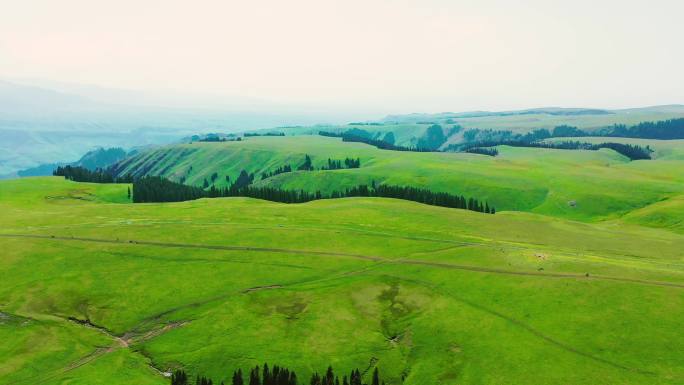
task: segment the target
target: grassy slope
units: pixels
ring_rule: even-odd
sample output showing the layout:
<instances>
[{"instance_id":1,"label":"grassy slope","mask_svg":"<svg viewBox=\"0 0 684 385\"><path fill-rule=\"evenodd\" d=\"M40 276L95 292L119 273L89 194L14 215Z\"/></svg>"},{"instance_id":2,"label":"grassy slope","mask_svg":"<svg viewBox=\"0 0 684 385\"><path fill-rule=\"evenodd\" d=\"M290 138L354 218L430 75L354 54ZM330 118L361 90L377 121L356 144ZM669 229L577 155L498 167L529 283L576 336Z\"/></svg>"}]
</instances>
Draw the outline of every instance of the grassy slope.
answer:
<instances>
[{"instance_id":1,"label":"grassy slope","mask_svg":"<svg viewBox=\"0 0 684 385\"><path fill-rule=\"evenodd\" d=\"M402 115L391 118L382 125L346 125L303 127L293 127L278 129L290 135L315 134L321 130L341 132L353 128L359 128L373 133L380 132L384 133L390 131L394 132L397 144L404 145L415 145L418 138L420 138L431 123L437 123L448 129L457 124L466 129L478 129L509 130L514 132L523 133L542 128L550 130L559 125L572 125L584 130L592 131L618 124L632 125L647 121L657 121L684 117L684 106L673 105L619 110L614 110L612 114L558 115L542 113L511 115L496 115L472 117L453 117L448 124L446 118L427 114L413 115ZM462 141L462 131L451 136L447 143L458 143ZM275 131L268 129L261 132Z\"/></svg>"},{"instance_id":2,"label":"grassy slope","mask_svg":"<svg viewBox=\"0 0 684 385\"><path fill-rule=\"evenodd\" d=\"M52 177L0 182L0 234L41 235L49 238L0 237L0 248L5 251L0 262L0 311L13 317L1 319L0 383L91 384L152 384L165 382L147 366L148 359L164 369L179 365L224 379L236 365L244 368L267 360L293 367L303 376L330 363L339 369L366 368L374 357L392 385L405 375L407 384L479 383L484 384L633 384L652 383L675 384L684 382L684 339L679 324L684 314L684 287L656 285L661 282L683 283L684 263L681 257L684 235L625 224L586 224L525 213L501 213L494 216L386 199L343 199L288 205L245 199L218 199L169 204L123 204L127 186L74 183ZM87 318L119 335L133 336L131 346L125 349L103 333L62 320L69 316ZM204 247L166 247L142 241L222 246L230 245L287 249L279 251L216 250ZM75 369L71 368L100 346L115 346ZM244 292L251 287L282 285L279 289ZM188 322L163 334L159 329L174 322ZM113 241L108 243L74 240L72 236ZM345 254L307 254L300 250Z\"/></svg>"},{"instance_id":3,"label":"grassy slope","mask_svg":"<svg viewBox=\"0 0 684 385\"><path fill-rule=\"evenodd\" d=\"M454 119L465 128L472 128L508 130L523 132L540 128L552 129L556 126L566 124L590 131L615 124L633 125L646 121L656 121L684 117L684 106L662 106L664 107L643 108L620 110L615 110L613 114L591 115L560 115L538 114L461 118Z\"/></svg>"},{"instance_id":4,"label":"grassy slope","mask_svg":"<svg viewBox=\"0 0 684 385\"><path fill-rule=\"evenodd\" d=\"M341 133L351 129L360 129L374 134L381 133L380 139L382 139L385 133L390 131L394 134L395 140L395 144L405 146L415 146L419 138L423 135L430 124L402 123L385 123L381 125L357 125L353 124L341 125L323 125L308 127L295 127L285 128L278 130L266 129L257 131L268 133L266 132L279 131L291 135L317 135L321 131L325 131ZM447 124L444 126L450 128L454 124Z\"/></svg>"},{"instance_id":5,"label":"grassy slope","mask_svg":"<svg viewBox=\"0 0 684 385\"><path fill-rule=\"evenodd\" d=\"M342 142L338 139L313 136L294 137L259 137L240 142L184 144L166 147L132 158L122 173L140 170L178 180L182 176L187 176L187 183L199 185L215 171L219 174L217 185L226 186L225 175L234 179L243 168L256 174L257 185L267 185L290 189L320 190L327 192L359 184L384 183L427 187L436 191L443 191L482 198L501 210L521 210L574 219L589 220L612 218L684 192L684 176L679 171L684 164L681 160L669 159L630 162L624 157L610 150L592 151L577 151L500 147L500 155L496 157L471 154L398 152L380 150L364 144ZM321 167L329 158L361 157L361 169L286 173L259 182L259 174L264 171L271 171L284 164L300 165L306 153L311 155L316 166ZM576 208L567 205L572 199L577 202Z\"/></svg>"}]
</instances>

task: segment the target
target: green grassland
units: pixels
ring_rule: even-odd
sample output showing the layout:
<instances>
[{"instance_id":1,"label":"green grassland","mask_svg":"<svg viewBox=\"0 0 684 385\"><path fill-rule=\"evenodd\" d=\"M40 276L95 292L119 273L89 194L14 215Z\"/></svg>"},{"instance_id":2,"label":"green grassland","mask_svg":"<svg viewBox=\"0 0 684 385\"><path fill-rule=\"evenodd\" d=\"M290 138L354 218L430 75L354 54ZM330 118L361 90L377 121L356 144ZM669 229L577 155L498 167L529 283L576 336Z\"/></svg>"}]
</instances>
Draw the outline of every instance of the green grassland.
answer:
<instances>
[{"instance_id":1,"label":"green grassland","mask_svg":"<svg viewBox=\"0 0 684 385\"><path fill-rule=\"evenodd\" d=\"M258 130L262 132L282 131L288 135L307 135L316 134L322 130L326 131L341 132L351 129L360 129L376 135L383 135L387 132L393 132L397 145L408 146L415 146L418 140L431 124L439 124L448 130L457 124L463 130L452 133L446 144L462 142L462 132L469 129L507 130L516 133L526 133L536 129L544 129L551 130L558 125L570 125L589 132L619 124L631 126L642 122L665 120L684 117L684 105L667 105L650 107L615 110L597 110L593 113L586 111L582 113L572 114L571 111L577 112L583 109L568 109L550 108L524 111L463 113L414 114L389 116L380 121L369 124L326 125L295 127L286 127L275 130L271 129Z\"/></svg>"},{"instance_id":2,"label":"green grassland","mask_svg":"<svg viewBox=\"0 0 684 385\"><path fill-rule=\"evenodd\" d=\"M591 131L616 124L634 125L646 121L657 121L684 117L684 106L677 105L616 110L611 110L609 114L556 115L543 113L510 115L506 116L495 115L480 117L461 118L457 117L453 119L465 128L473 128L503 130L511 130L515 132L524 132L542 128L551 129L559 125L571 125L587 131Z\"/></svg>"},{"instance_id":3,"label":"green grassland","mask_svg":"<svg viewBox=\"0 0 684 385\"><path fill-rule=\"evenodd\" d=\"M258 130L255 132L266 133L275 131L284 133L287 135L301 136L302 135L316 135L321 131L326 131L340 133L350 130L356 129L366 131L374 135L379 135L381 140L384 133L392 132L395 138L395 144L405 146L415 146L419 138L423 136L430 124L406 122L408 123L377 123L377 125L356 124L338 125L321 125L313 126L291 127L273 130L273 129ZM448 123L446 126L451 127Z\"/></svg>"},{"instance_id":4,"label":"green grassland","mask_svg":"<svg viewBox=\"0 0 684 385\"><path fill-rule=\"evenodd\" d=\"M632 161L612 150L588 151L562 150L500 146L498 157L460 153L423 153L380 150L367 144L343 142L339 139L314 136L291 137L251 137L241 142L197 143L167 146L135 156L122 164L120 174L133 173L164 176L176 181L185 176L187 184L200 185L214 173L218 173L217 186L227 186L226 174L233 182L242 169L256 174L255 185L289 189L320 190L325 193L371 182L421 187L477 198L490 203L498 209L524 211L583 221L615 219L634 210L684 194L684 160L675 155L684 152L684 143L680 141L662 145L662 151L671 155L647 161ZM291 164L294 168L303 162L304 154L310 154L317 169L324 165L328 159L361 158L361 167L357 169L299 171L277 175L262 181L259 174L272 171L285 164Z\"/></svg>"},{"instance_id":5,"label":"green grassland","mask_svg":"<svg viewBox=\"0 0 684 385\"><path fill-rule=\"evenodd\" d=\"M647 146L653 150L652 157L661 160L684 160L684 140L669 140L647 139L633 138L611 137L569 137L565 138L552 138L544 140L547 142L555 142L576 141L595 144L610 142L634 145L645 147Z\"/></svg>"},{"instance_id":6,"label":"green grassland","mask_svg":"<svg viewBox=\"0 0 684 385\"><path fill-rule=\"evenodd\" d=\"M0 181L0 352L0 384L167 384L159 372L180 367L226 381L233 370L267 362L294 368L304 384L312 370L323 370L330 363L339 371L380 369L389 384L679 384L684 382L684 335L680 332L684 311L684 234L667 228L643 227L639 220L578 221L526 212L501 212L491 215L381 198L348 198L289 205L243 198L205 199L183 203L130 204L126 196L127 185L95 185L48 177ZM523 149L502 148L502 161L476 155L410 154L397 165L372 147L319 138L303 138L288 142L261 137L240 143L196 144L172 148L181 152L190 149L215 155L182 163L198 171L217 164L234 173L214 149L226 150L233 161L266 160L273 166L311 151L307 139L323 147L313 160L332 154L362 156L362 169L341 171L344 176L371 171L353 181L376 177L386 170L414 162L444 178L451 173L503 169L496 176L512 184L511 169L524 177L531 154ZM634 185L659 181L636 172L618 154L603 151L586 153L538 151L536 167L555 161L588 179L581 169L588 167L599 180L611 181L617 168ZM662 177L661 185L675 188L680 181ZM68 321L69 317L90 321L95 327ZM629 215L667 203L645 205ZM645 186L645 194L668 192ZM288 149L274 155L274 145Z\"/></svg>"}]
</instances>

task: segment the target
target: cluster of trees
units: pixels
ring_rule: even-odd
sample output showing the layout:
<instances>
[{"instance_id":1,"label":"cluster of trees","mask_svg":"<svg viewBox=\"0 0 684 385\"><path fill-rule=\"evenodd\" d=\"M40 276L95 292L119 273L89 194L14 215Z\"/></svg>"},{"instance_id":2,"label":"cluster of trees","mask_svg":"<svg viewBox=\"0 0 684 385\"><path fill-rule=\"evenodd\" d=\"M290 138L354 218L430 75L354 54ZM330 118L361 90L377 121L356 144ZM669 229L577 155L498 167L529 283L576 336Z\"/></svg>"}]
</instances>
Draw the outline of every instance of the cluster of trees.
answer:
<instances>
[{"instance_id":1,"label":"cluster of trees","mask_svg":"<svg viewBox=\"0 0 684 385\"><path fill-rule=\"evenodd\" d=\"M382 197L399 199L413 201L429 205L469 210L489 214L495 214L496 211L494 207L490 207L488 203L484 203L474 198L466 198L463 196L441 192L434 192L427 189L407 186L387 185L376 185L373 183L370 187L366 185L361 185L348 189L343 192L333 192L329 198L356 197Z\"/></svg>"},{"instance_id":2,"label":"cluster of trees","mask_svg":"<svg viewBox=\"0 0 684 385\"><path fill-rule=\"evenodd\" d=\"M654 139L684 139L684 118L678 118L680 119L675 119L653 122L644 122L628 127L624 125L614 125L606 136Z\"/></svg>"},{"instance_id":3,"label":"cluster of trees","mask_svg":"<svg viewBox=\"0 0 684 385\"><path fill-rule=\"evenodd\" d=\"M243 170L237 180L231 187L219 188L213 185L207 190L197 187L180 184L161 177L154 177L150 176L138 179L133 182L133 202L137 203L150 202L168 202L192 200L202 198L233 197L248 197L286 203L302 203L320 199L330 199L348 197L383 197L400 199L418 202L430 205L470 210L485 213L492 214L496 212L494 208L476 199L442 192L433 192L427 189L403 186L383 185L362 185L346 189L342 191L334 191L329 195L323 195L319 190L313 193L301 190L287 190L270 187L253 187L248 182L251 175Z\"/></svg>"},{"instance_id":4,"label":"cluster of trees","mask_svg":"<svg viewBox=\"0 0 684 385\"><path fill-rule=\"evenodd\" d=\"M328 158L327 162L327 166L322 166L320 170L332 170L346 168L360 168L360 158L355 158L357 159L347 157L343 161ZM292 172L292 167L289 165L279 166L276 170L269 172L262 172L261 177L262 180L282 173ZM315 170L310 156L307 153L303 163L297 167L297 170L302 171L311 171Z\"/></svg>"},{"instance_id":5,"label":"cluster of trees","mask_svg":"<svg viewBox=\"0 0 684 385\"><path fill-rule=\"evenodd\" d=\"M362 129L357 128L353 128L340 133L324 131L319 131L320 136L339 137L348 142L360 142L372 145L378 148L397 151L409 151L424 152L439 151L439 148L447 141L448 137L462 129L460 125L454 125L445 135L445 130L441 125L434 123L430 123L422 136L416 139L415 146L410 147L395 145L395 137L393 132L389 131L383 134L379 132L372 133Z\"/></svg>"},{"instance_id":6,"label":"cluster of trees","mask_svg":"<svg viewBox=\"0 0 684 385\"><path fill-rule=\"evenodd\" d=\"M555 137L578 137L601 136L668 140L672 139L684 139L684 118L652 122L643 122L630 126L619 124L589 132L580 129L574 126L566 125L557 126L551 131L544 129L538 129L525 134L514 133L509 130L471 129L464 131L464 141L469 148L476 144L491 142L499 143L504 142L533 142ZM461 145L452 145L446 150L462 150Z\"/></svg>"},{"instance_id":7,"label":"cluster of trees","mask_svg":"<svg viewBox=\"0 0 684 385\"><path fill-rule=\"evenodd\" d=\"M218 142L235 141L239 141L243 140L239 137L236 137L235 134L229 134L224 136L220 136L223 134L211 133L202 137L198 135L193 135L191 138L191 144L193 141L204 142Z\"/></svg>"},{"instance_id":8,"label":"cluster of trees","mask_svg":"<svg viewBox=\"0 0 684 385\"><path fill-rule=\"evenodd\" d=\"M651 153L652 151L649 146L644 147L636 145L632 145L619 143L602 143L594 146L598 148L609 148L627 157L631 160L642 160L651 159Z\"/></svg>"},{"instance_id":9,"label":"cluster of trees","mask_svg":"<svg viewBox=\"0 0 684 385\"><path fill-rule=\"evenodd\" d=\"M490 148L496 151L495 146L502 145L506 145L516 147L528 147L573 150L590 150L595 151L604 148L609 148L627 157L631 160L640 160L651 159L651 155L652 151L649 146L643 147L642 146L608 142L596 144L576 141L550 142L511 140L513 141L487 142L477 143L477 147L467 147L462 151L469 152L483 153L486 149Z\"/></svg>"},{"instance_id":10,"label":"cluster of trees","mask_svg":"<svg viewBox=\"0 0 684 385\"><path fill-rule=\"evenodd\" d=\"M238 177L235 181L231 187L231 189L235 189L235 190L243 188L248 186L252 183L254 179L254 175L253 173L249 173L245 170L243 169L238 176Z\"/></svg>"},{"instance_id":11,"label":"cluster of trees","mask_svg":"<svg viewBox=\"0 0 684 385\"><path fill-rule=\"evenodd\" d=\"M295 371L285 367L273 366L273 368L269 368L268 364L264 364L262 369L258 365L251 369L248 376L244 376L241 369L234 371L231 380L231 385L298 385L298 380ZM341 378L334 373L333 369L330 365L325 373L321 375L317 372L313 373L309 382L309 385L385 385L384 381L381 382L377 366L372 375L371 384L362 384L362 375L358 369L352 370L348 376L345 375ZM191 385L186 372L182 370L177 370L170 376L171 385ZM198 375L193 385L214 385L212 380L203 376ZM226 385L222 381L220 385Z\"/></svg>"},{"instance_id":12,"label":"cluster of trees","mask_svg":"<svg viewBox=\"0 0 684 385\"><path fill-rule=\"evenodd\" d=\"M99 169L92 171L84 167L67 165L57 167L53 172L53 176L62 176L66 179L81 182L104 183L132 183L133 178L130 174L122 177L115 177L109 172L105 170Z\"/></svg>"},{"instance_id":13,"label":"cluster of trees","mask_svg":"<svg viewBox=\"0 0 684 385\"><path fill-rule=\"evenodd\" d=\"M566 125L561 125L554 128L552 133L552 137L581 137L588 136L588 133L577 128L577 127Z\"/></svg>"},{"instance_id":14,"label":"cluster of trees","mask_svg":"<svg viewBox=\"0 0 684 385\"><path fill-rule=\"evenodd\" d=\"M428 127L423 135L418 139L417 146L418 148L425 149L432 151L436 151L441 145L445 143L448 138L444 133L442 126L438 124L433 124Z\"/></svg>"},{"instance_id":15,"label":"cluster of trees","mask_svg":"<svg viewBox=\"0 0 684 385\"><path fill-rule=\"evenodd\" d=\"M327 161L327 166L324 166L320 169L325 170L333 170L347 168L360 168L360 158L355 159L346 157L344 161L331 159L329 157ZM344 167L341 165L344 164Z\"/></svg>"},{"instance_id":16,"label":"cluster of trees","mask_svg":"<svg viewBox=\"0 0 684 385\"><path fill-rule=\"evenodd\" d=\"M280 167L279 167L275 170L271 172L262 172L261 177L262 180L279 174L291 172L293 168L289 165L285 165Z\"/></svg>"},{"instance_id":17,"label":"cluster of trees","mask_svg":"<svg viewBox=\"0 0 684 385\"><path fill-rule=\"evenodd\" d=\"M399 151L405 151L428 152L433 150L416 147L408 147L395 145L384 140L375 139L350 133L351 129L342 133L338 133L325 131L319 131L319 135L329 137L339 137L345 142L356 142L365 143L376 147L380 149Z\"/></svg>"},{"instance_id":18,"label":"cluster of trees","mask_svg":"<svg viewBox=\"0 0 684 385\"><path fill-rule=\"evenodd\" d=\"M269 132L265 133L244 133L244 136L247 137L268 136L285 136L285 133L283 132Z\"/></svg>"},{"instance_id":19,"label":"cluster of trees","mask_svg":"<svg viewBox=\"0 0 684 385\"><path fill-rule=\"evenodd\" d=\"M302 203L324 198L320 191L312 193L302 190L289 190L270 187L263 187L245 186L241 188L236 188L234 184L232 187L222 189L212 186L206 193L206 197L212 198L219 197L247 197L285 203Z\"/></svg>"},{"instance_id":20,"label":"cluster of trees","mask_svg":"<svg viewBox=\"0 0 684 385\"><path fill-rule=\"evenodd\" d=\"M491 156L497 156L499 152L498 151L495 147L471 147L473 148L468 148L464 150L464 152L471 153L486 155Z\"/></svg>"},{"instance_id":21,"label":"cluster of trees","mask_svg":"<svg viewBox=\"0 0 684 385\"><path fill-rule=\"evenodd\" d=\"M509 130L495 130L487 129L483 130L479 129L467 129L463 134L464 142L467 144L453 144L448 147L447 150L460 150L462 146L473 147L477 144L493 142L497 143L507 141L533 142L553 137L550 131L546 129L538 129L524 134L514 133Z\"/></svg>"},{"instance_id":22,"label":"cluster of trees","mask_svg":"<svg viewBox=\"0 0 684 385\"><path fill-rule=\"evenodd\" d=\"M133 187L132 202L137 203L166 202L173 202L193 200L207 196L207 192L203 189L199 187L185 185L180 183L173 182L165 178L158 176L146 176L133 181Z\"/></svg>"},{"instance_id":23,"label":"cluster of trees","mask_svg":"<svg viewBox=\"0 0 684 385\"><path fill-rule=\"evenodd\" d=\"M313 171L314 169L311 158L307 153L305 156L304 164L303 162L297 169L298 170L303 171L301 170L308 171Z\"/></svg>"},{"instance_id":24,"label":"cluster of trees","mask_svg":"<svg viewBox=\"0 0 684 385\"><path fill-rule=\"evenodd\" d=\"M336 376L331 366L329 366L325 374L321 375L314 373L309 381L310 385L364 385L362 382L362 375L358 369L352 370L348 378L345 374L340 381L339 376ZM376 366L372 376L370 385L385 385L384 381L381 382L378 370Z\"/></svg>"},{"instance_id":25,"label":"cluster of trees","mask_svg":"<svg viewBox=\"0 0 684 385\"><path fill-rule=\"evenodd\" d=\"M210 177L211 182L205 178L203 182L203 188L207 188L211 185L209 184L214 184L215 182L218 178L218 173L216 172L214 172ZM185 177L181 177L180 183L184 183L185 179ZM229 176L226 176L226 181L229 181Z\"/></svg>"},{"instance_id":26,"label":"cluster of trees","mask_svg":"<svg viewBox=\"0 0 684 385\"><path fill-rule=\"evenodd\" d=\"M240 141L243 139L240 137L235 138L231 138L229 139L224 137L220 138L217 136L209 136L198 140L198 142L217 142L236 141Z\"/></svg>"},{"instance_id":27,"label":"cluster of trees","mask_svg":"<svg viewBox=\"0 0 684 385\"><path fill-rule=\"evenodd\" d=\"M371 126L380 126L384 125L384 123L378 122L352 122L347 124L347 125L352 126L364 126L362 125Z\"/></svg>"}]
</instances>

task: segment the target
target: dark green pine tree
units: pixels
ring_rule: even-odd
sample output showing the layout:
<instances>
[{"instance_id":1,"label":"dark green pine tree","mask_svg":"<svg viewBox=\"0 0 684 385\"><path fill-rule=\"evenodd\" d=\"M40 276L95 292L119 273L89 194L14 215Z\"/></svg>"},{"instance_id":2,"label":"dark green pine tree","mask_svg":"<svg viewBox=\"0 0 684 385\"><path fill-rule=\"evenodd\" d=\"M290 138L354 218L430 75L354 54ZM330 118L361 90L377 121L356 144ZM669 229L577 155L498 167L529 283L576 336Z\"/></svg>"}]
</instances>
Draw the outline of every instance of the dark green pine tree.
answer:
<instances>
[{"instance_id":1,"label":"dark green pine tree","mask_svg":"<svg viewBox=\"0 0 684 385\"><path fill-rule=\"evenodd\" d=\"M182 370L177 370L172 374L171 379L171 385L188 385L188 383L187 374Z\"/></svg>"},{"instance_id":2,"label":"dark green pine tree","mask_svg":"<svg viewBox=\"0 0 684 385\"><path fill-rule=\"evenodd\" d=\"M232 379L232 385L244 385L244 382L242 373L241 369L238 369L238 370L234 372Z\"/></svg>"},{"instance_id":3,"label":"dark green pine tree","mask_svg":"<svg viewBox=\"0 0 684 385\"><path fill-rule=\"evenodd\" d=\"M266 362L263 367L263 373L262 377L263 385L272 385L272 382L271 373L267 364Z\"/></svg>"},{"instance_id":4,"label":"dark green pine tree","mask_svg":"<svg viewBox=\"0 0 684 385\"><path fill-rule=\"evenodd\" d=\"M325 385L334 385L334 375L333 370L331 366L329 366L326 372L326 374L322 381L322 384Z\"/></svg>"},{"instance_id":5,"label":"dark green pine tree","mask_svg":"<svg viewBox=\"0 0 684 385\"><path fill-rule=\"evenodd\" d=\"M127 189L127 197L130 201L131 197L131 192L130 185Z\"/></svg>"},{"instance_id":6,"label":"dark green pine tree","mask_svg":"<svg viewBox=\"0 0 684 385\"><path fill-rule=\"evenodd\" d=\"M378 368L376 367L373 373L372 381L372 385L380 385L379 379L379 375Z\"/></svg>"},{"instance_id":7,"label":"dark green pine tree","mask_svg":"<svg viewBox=\"0 0 684 385\"><path fill-rule=\"evenodd\" d=\"M257 365L250 373L250 378L249 385L261 385L261 383L259 373L259 366Z\"/></svg>"}]
</instances>

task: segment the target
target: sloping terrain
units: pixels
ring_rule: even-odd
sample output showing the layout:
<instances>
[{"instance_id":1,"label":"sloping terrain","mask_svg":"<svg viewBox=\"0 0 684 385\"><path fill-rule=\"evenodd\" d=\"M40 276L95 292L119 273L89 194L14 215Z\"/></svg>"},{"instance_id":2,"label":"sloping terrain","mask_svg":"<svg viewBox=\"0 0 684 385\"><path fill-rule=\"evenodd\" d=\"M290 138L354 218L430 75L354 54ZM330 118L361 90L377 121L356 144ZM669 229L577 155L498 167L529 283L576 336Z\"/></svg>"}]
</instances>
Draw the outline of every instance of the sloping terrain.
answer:
<instances>
[{"instance_id":1,"label":"sloping terrain","mask_svg":"<svg viewBox=\"0 0 684 385\"><path fill-rule=\"evenodd\" d=\"M416 146L429 127L434 124L440 125L448 137L446 143L460 143L463 139L463 133L470 129L510 131L523 134L535 130L542 129L553 130L555 126L568 125L590 132L620 124L629 126L648 121L657 121L684 117L684 105L666 105L649 107L614 110L571 108L542 108L512 111L482 111L454 113L450 112L432 114L426 113L419 113L403 115L390 115L379 121L350 123L346 125L302 127L284 127L279 130L290 135L317 134L320 130L338 132L350 130L364 130L381 139L387 132L392 132L395 139L395 144L406 146ZM265 132L274 130L261 130Z\"/></svg>"},{"instance_id":2,"label":"sloping terrain","mask_svg":"<svg viewBox=\"0 0 684 385\"><path fill-rule=\"evenodd\" d=\"M454 383L511 384L681 383L684 379L684 339L678 323L684 316L684 262L681 255L684 235L632 225L586 224L525 213L502 212L490 215L380 198L350 198L289 205L239 198L214 199L168 204L126 204L126 185L95 185L48 177L0 182L0 246L4 252L0 264L0 338L0 384L166 384L159 372L179 367L223 381L238 367L244 368L267 361L294 368L305 383L310 372L331 364L340 370L378 367L391 384L450 384Z\"/></svg>"},{"instance_id":3,"label":"sloping terrain","mask_svg":"<svg viewBox=\"0 0 684 385\"><path fill-rule=\"evenodd\" d=\"M255 174L255 185L328 192L341 190L361 184L382 183L420 187L478 198L502 210L519 210L581 220L597 220L617 217L631 211L684 192L684 174L678 171L684 167L684 161L675 157L633 162L611 150L589 151L559 150L500 146L498 157L459 153L424 153L387 151L359 143L343 142L339 139L314 136L290 137L251 137L241 142L197 143L167 146L129 158L115 166L118 175L159 175L201 187L205 179L210 183L215 172L214 184L219 187L233 183L242 169ZM271 172L288 163L295 169L303 162L306 154L310 155L317 170L329 159L360 158L362 167L356 169L297 171L260 180L262 172ZM668 151L682 151L678 146Z\"/></svg>"}]
</instances>

